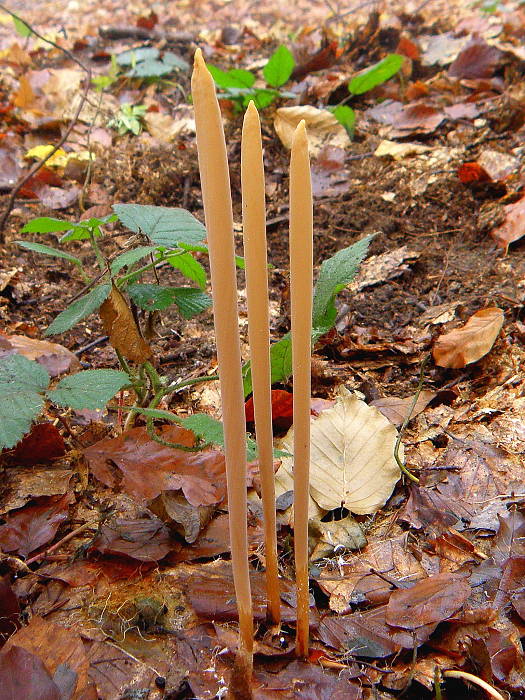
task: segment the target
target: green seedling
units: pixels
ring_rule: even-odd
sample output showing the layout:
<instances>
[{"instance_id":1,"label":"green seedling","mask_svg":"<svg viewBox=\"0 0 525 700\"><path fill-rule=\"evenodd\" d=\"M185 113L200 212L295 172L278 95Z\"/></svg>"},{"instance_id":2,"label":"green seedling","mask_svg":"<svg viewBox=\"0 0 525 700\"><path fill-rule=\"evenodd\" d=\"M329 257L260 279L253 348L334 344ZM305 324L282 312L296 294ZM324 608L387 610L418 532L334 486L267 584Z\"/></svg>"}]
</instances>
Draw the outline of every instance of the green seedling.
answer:
<instances>
[{"instance_id":1,"label":"green seedling","mask_svg":"<svg viewBox=\"0 0 525 700\"><path fill-rule=\"evenodd\" d=\"M132 105L124 102L115 116L108 122L108 126L117 130L120 136L129 132L137 136L142 131L143 125L143 118L147 111L147 107L144 105Z\"/></svg>"},{"instance_id":2,"label":"green seedling","mask_svg":"<svg viewBox=\"0 0 525 700\"><path fill-rule=\"evenodd\" d=\"M386 82L399 72L404 62L404 56L397 54L389 54L384 59L360 72L349 81L348 88L350 95L345 102L357 95L361 95ZM347 131L352 140L354 133L356 116L354 110L346 104L341 104L334 107L328 108Z\"/></svg>"},{"instance_id":3,"label":"green seedling","mask_svg":"<svg viewBox=\"0 0 525 700\"><path fill-rule=\"evenodd\" d=\"M150 81L163 80L179 71L185 71L189 70L189 64L179 56L172 52L166 51L162 53L155 47L140 47L125 51L117 55L111 55L111 65L107 75L97 76L91 79L96 90L104 90L110 87L121 79L134 79Z\"/></svg>"},{"instance_id":4,"label":"green seedling","mask_svg":"<svg viewBox=\"0 0 525 700\"><path fill-rule=\"evenodd\" d=\"M256 76L253 72L242 69L232 69L225 71L212 65L207 66L221 92L220 96L232 101L236 110L240 112L247 108L249 103L252 99L259 110L268 106L277 98L292 98L297 96L293 93L279 89L289 80L295 66L295 60L287 47L281 45L276 50L262 70L266 85L264 86L256 85Z\"/></svg>"}]
</instances>

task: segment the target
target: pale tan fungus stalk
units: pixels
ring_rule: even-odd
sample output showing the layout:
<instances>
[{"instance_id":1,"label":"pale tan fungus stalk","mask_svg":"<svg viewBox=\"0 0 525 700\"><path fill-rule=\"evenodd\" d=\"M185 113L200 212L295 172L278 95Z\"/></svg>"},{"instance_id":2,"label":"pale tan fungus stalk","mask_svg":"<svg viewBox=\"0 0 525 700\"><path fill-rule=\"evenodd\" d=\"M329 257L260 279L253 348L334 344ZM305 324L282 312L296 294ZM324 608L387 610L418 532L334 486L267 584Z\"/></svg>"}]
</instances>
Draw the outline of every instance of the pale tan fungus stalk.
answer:
<instances>
[{"instance_id":1,"label":"pale tan fungus stalk","mask_svg":"<svg viewBox=\"0 0 525 700\"><path fill-rule=\"evenodd\" d=\"M273 446L271 392L271 384L267 256L264 169L259 115L252 100L244 116L241 147L241 176L244 242L248 315L248 328L251 362L254 414L260 470L264 520L267 602L268 619L275 624L280 624L280 598L278 574Z\"/></svg>"},{"instance_id":2,"label":"pale tan fungus stalk","mask_svg":"<svg viewBox=\"0 0 525 700\"><path fill-rule=\"evenodd\" d=\"M294 474L294 536L297 600L296 654L301 658L308 657L309 641L309 583L308 560L308 512L309 490L310 437L311 355L313 277L313 204L307 134L304 119L297 126L293 137L290 168L290 254L291 320L293 383Z\"/></svg>"},{"instance_id":3,"label":"pale tan fungus stalk","mask_svg":"<svg viewBox=\"0 0 525 700\"><path fill-rule=\"evenodd\" d=\"M240 654L242 665L251 673L253 648L253 625L247 541L246 448L246 440L237 301L236 272L234 254L233 221L229 173L223 127L213 79L205 64L201 51L197 49L194 60L194 67L191 84L195 115L199 164L208 241L213 299L214 319L223 417L232 566L240 629Z\"/></svg>"}]
</instances>

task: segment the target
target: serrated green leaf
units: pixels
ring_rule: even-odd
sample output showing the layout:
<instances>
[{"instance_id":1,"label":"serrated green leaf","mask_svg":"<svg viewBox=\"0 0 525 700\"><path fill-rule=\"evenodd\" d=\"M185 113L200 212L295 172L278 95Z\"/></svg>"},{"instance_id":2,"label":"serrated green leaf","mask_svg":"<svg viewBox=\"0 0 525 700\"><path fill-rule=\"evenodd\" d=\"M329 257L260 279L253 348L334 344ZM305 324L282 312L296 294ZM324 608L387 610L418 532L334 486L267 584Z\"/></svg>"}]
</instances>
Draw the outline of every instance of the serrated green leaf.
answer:
<instances>
[{"instance_id":1,"label":"serrated green leaf","mask_svg":"<svg viewBox=\"0 0 525 700\"><path fill-rule=\"evenodd\" d=\"M135 304L146 311L163 310L172 304L176 304L180 313L184 318L189 319L208 308L212 302L210 297L199 289L180 287L164 287L152 284L132 284L127 289L128 294Z\"/></svg>"},{"instance_id":2,"label":"serrated green leaf","mask_svg":"<svg viewBox=\"0 0 525 700\"><path fill-rule=\"evenodd\" d=\"M22 241L14 241L15 243L24 248L53 257L62 258L67 260L77 265L81 266L81 262L80 259L64 251L58 250L49 246L41 244Z\"/></svg>"},{"instance_id":3,"label":"serrated green leaf","mask_svg":"<svg viewBox=\"0 0 525 700\"><path fill-rule=\"evenodd\" d=\"M314 331L321 335L329 330L334 324L337 313L334 301L336 294L352 281L360 264L365 256L370 242L374 236L370 235L358 241L352 245L338 252L332 257L322 263L317 282L314 288L312 322Z\"/></svg>"},{"instance_id":4,"label":"serrated green leaf","mask_svg":"<svg viewBox=\"0 0 525 700\"><path fill-rule=\"evenodd\" d=\"M32 422L42 410L44 398L38 392L43 392L49 384L50 378L46 370L38 363L30 360L20 355L14 355L0 360L0 448L11 448L29 431Z\"/></svg>"},{"instance_id":5,"label":"serrated green leaf","mask_svg":"<svg viewBox=\"0 0 525 700\"><path fill-rule=\"evenodd\" d=\"M73 227L74 222L65 221L47 217L39 217L28 222L20 231L20 233L45 233L60 232L69 230Z\"/></svg>"},{"instance_id":6,"label":"serrated green leaf","mask_svg":"<svg viewBox=\"0 0 525 700\"><path fill-rule=\"evenodd\" d=\"M206 283L206 272L203 266L188 252L185 253L172 255L166 258L171 266L179 270L184 276L198 284L201 289L205 289Z\"/></svg>"},{"instance_id":7,"label":"serrated green leaf","mask_svg":"<svg viewBox=\"0 0 525 700\"><path fill-rule=\"evenodd\" d=\"M346 105L339 105L330 109L330 110L339 122L345 129L351 139L353 139L355 128L356 115L353 109Z\"/></svg>"},{"instance_id":8,"label":"serrated green leaf","mask_svg":"<svg viewBox=\"0 0 525 700\"><path fill-rule=\"evenodd\" d=\"M270 105L276 98L278 94L275 90L263 89L258 89L254 92L253 97L248 96L244 103L247 108L250 99L253 99L256 107L259 111Z\"/></svg>"},{"instance_id":9,"label":"serrated green leaf","mask_svg":"<svg viewBox=\"0 0 525 700\"><path fill-rule=\"evenodd\" d=\"M192 245L181 243L180 246L183 250L194 252L202 252L209 255L209 249L205 244L197 245ZM236 266L240 269L245 269L245 261L243 257L235 255Z\"/></svg>"},{"instance_id":10,"label":"serrated green leaf","mask_svg":"<svg viewBox=\"0 0 525 700\"><path fill-rule=\"evenodd\" d=\"M271 385L285 381L292 373L292 351L290 334L287 334L277 342L271 344L270 349L271 375ZM243 377L244 395L246 396L252 392L252 381L250 363L246 363L243 368Z\"/></svg>"},{"instance_id":11,"label":"serrated green leaf","mask_svg":"<svg viewBox=\"0 0 525 700\"><path fill-rule=\"evenodd\" d=\"M184 318L188 320L209 308L212 304L212 300L210 296L198 289L181 287L176 289L175 299L174 299L179 311Z\"/></svg>"},{"instance_id":12,"label":"serrated green leaf","mask_svg":"<svg viewBox=\"0 0 525 700\"><path fill-rule=\"evenodd\" d=\"M179 248L181 243L198 244L206 238L206 228L189 212L181 208L158 207L151 205L123 204L117 204L112 206L122 224L136 233L143 232L155 243L166 248Z\"/></svg>"},{"instance_id":13,"label":"serrated green leaf","mask_svg":"<svg viewBox=\"0 0 525 700\"><path fill-rule=\"evenodd\" d=\"M404 61L404 56L397 54L388 54L385 58L361 72L351 80L348 86L349 92L356 95L362 94L385 82L394 76L400 69Z\"/></svg>"},{"instance_id":14,"label":"serrated green leaf","mask_svg":"<svg viewBox=\"0 0 525 700\"><path fill-rule=\"evenodd\" d=\"M117 64L124 67L136 65L139 62L149 60L157 59L159 55L159 49L152 47L138 47L140 48L130 49L125 51L115 56Z\"/></svg>"},{"instance_id":15,"label":"serrated green leaf","mask_svg":"<svg viewBox=\"0 0 525 700\"><path fill-rule=\"evenodd\" d=\"M212 65L207 65L208 68L217 86L224 89L233 88L238 88L243 89L252 87L256 79L255 75L249 71L241 69L232 69L228 71L225 71Z\"/></svg>"},{"instance_id":16,"label":"serrated green leaf","mask_svg":"<svg viewBox=\"0 0 525 700\"><path fill-rule=\"evenodd\" d=\"M53 390L47 392L47 397L58 405L70 407L76 410L88 409L92 410L104 408L109 400L121 389L130 384L130 379L126 373L116 370L103 369L99 370L86 370L63 378Z\"/></svg>"},{"instance_id":17,"label":"serrated green leaf","mask_svg":"<svg viewBox=\"0 0 525 700\"><path fill-rule=\"evenodd\" d=\"M111 285L107 284L103 284L96 287L84 296L78 299L56 317L45 332L45 336L62 333L68 330L81 320L85 318L98 309L110 294L111 289Z\"/></svg>"},{"instance_id":18,"label":"serrated green leaf","mask_svg":"<svg viewBox=\"0 0 525 700\"><path fill-rule=\"evenodd\" d=\"M295 66L295 61L293 55L286 46L282 45L276 49L263 69L263 74L268 84L273 87L277 88L287 82L291 75Z\"/></svg>"},{"instance_id":19,"label":"serrated green leaf","mask_svg":"<svg viewBox=\"0 0 525 700\"><path fill-rule=\"evenodd\" d=\"M112 261L110 267L112 275L116 275L123 267L131 266L151 253L157 251L157 246L140 246L134 249L124 252Z\"/></svg>"}]
</instances>

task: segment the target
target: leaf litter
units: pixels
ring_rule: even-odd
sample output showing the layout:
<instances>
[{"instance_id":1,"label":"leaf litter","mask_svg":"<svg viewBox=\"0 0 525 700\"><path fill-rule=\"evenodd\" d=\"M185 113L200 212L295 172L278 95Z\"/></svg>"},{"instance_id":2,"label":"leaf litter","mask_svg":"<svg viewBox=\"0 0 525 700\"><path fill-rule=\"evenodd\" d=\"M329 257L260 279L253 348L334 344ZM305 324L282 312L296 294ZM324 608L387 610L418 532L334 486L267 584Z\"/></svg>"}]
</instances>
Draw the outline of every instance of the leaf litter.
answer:
<instances>
[{"instance_id":1,"label":"leaf litter","mask_svg":"<svg viewBox=\"0 0 525 700\"><path fill-rule=\"evenodd\" d=\"M435 694L435 676L453 669L476 674L503 693L523 693L523 524L525 435L523 425L523 263L521 214L523 170L521 89L523 20L518 9L495 7L493 14L453 4L437 29L432 3L419 11L417 24L407 24L395 6L383 17L365 7L345 17L318 5L252 8L249 13L202 3L178 17L224 70L266 63L269 42L290 46L300 60L290 84L299 96L263 113L268 180L268 210L274 339L287 330L286 153L272 125L283 108L285 120L315 115L327 128L309 130L317 148L316 261L373 232L371 266L335 302L337 333L319 338L314 359L314 400L332 402L341 383L367 404L385 409L393 431L408 417L424 356L446 342L449 359L431 366L403 437L406 461L420 480L418 486L392 480L374 514L351 517L341 509L340 474L327 512L312 499L311 574L313 648L308 662L290 661L294 612L288 511L278 510L282 570L283 644L265 626L261 514L255 464L247 484L250 495L249 534L259 634L253 697L394 697L402 690L408 699ZM28 684L15 691L27 697L160 697L159 676L177 697L220 697L226 689L231 668L235 620L222 455L219 451L174 455L148 440L144 427L119 437L113 415L86 427L64 413L47 415L69 451L58 459L27 444L4 454L2 561L13 586L0 594L1 614L14 621L3 634L11 639L0 659L0 673ZM98 108L88 104L64 152L81 154L88 128L96 154L94 182L85 189L88 206L126 202L187 207L201 214L191 109L165 87L149 85L141 97L148 108L143 135L121 138L103 126L102 115L118 111L117 94L107 89ZM22 153L49 145L77 105L84 75L55 52L49 69L45 49L30 38L23 49L9 24L0 24L4 95L15 97L1 112L6 188L29 166ZM0 271L0 310L10 354L32 352L53 378L67 371L115 365L104 343L82 351L105 332L98 321L86 321L62 339L69 352L31 335L27 319L36 307L40 329L61 307L65 283L76 294L83 288L60 259L39 270L30 251L10 248ZM13 215L12 239L27 220L64 205L64 217L78 220L78 191L85 183L63 165L41 170L27 185ZM96 74L108 72L108 55L139 47L141 40L96 38L106 55L97 57L90 42L102 24L114 25L116 10L130 26L145 20L111 2L98 7L97 23L70 3L61 16L68 33L61 45L97 58ZM150 344L171 370L199 374L198 367L215 369L208 329L168 317L168 324ZM405 56L402 78L350 98L356 115L354 141L325 108L349 98L348 83L384 58L383 40ZM183 416L200 409L201 391L178 394L172 408ZM290 383L274 401L275 423L289 429ZM474 697L464 681L442 678L443 695ZM56 31L57 6L44 8L34 25ZM167 7L147 31L165 33L174 19ZM470 320L491 307L500 312L473 329ZM194 439L175 425L163 427L177 442ZM231 148L238 144L237 116L227 120ZM289 482L278 500L286 509L291 503ZM18 605L32 620L19 631ZM133 329L134 319L121 319L121 337ZM278 12L282 23L269 30L268 13ZM115 235L115 253L121 253L126 237ZM175 49L191 60L183 39ZM167 287L171 278L161 269L158 275ZM335 407L328 402L315 420ZM176 76L184 90L187 75Z\"/></svg>"}]
</instances>

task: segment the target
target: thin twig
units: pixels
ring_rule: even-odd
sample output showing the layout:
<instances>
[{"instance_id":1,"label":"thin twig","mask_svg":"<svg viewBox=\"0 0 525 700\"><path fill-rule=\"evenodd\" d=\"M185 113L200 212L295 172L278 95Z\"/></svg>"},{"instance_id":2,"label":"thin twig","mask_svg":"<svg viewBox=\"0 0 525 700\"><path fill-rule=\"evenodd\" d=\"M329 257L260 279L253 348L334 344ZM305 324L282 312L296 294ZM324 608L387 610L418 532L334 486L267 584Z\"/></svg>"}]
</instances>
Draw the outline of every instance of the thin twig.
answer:
<instances>
[{"instance_id":1,"label":"thin twig","mask_svg":"<svg viewBox=\"0 0 525 700\"><path fill-rule=\"evenodd\" d=\"M28 566L33 563L42 559L59 548L64 544L79 534L85 531L91 527L91 523L85 523L69 533L59 541L42 552L27 560L26 560L25 564Z\"/></svg>"},{"instance_id":2,"label":"thin twig","mask_svg":"<svg viewBox=\"0 0 525 700\"><path fill-rule=\"evenodd\" d=\"M412 481L417 484L419 484L419 479L408 470L406 466L401 460L399 456L399 452L402 436L407 426L411 419L413 412L422 389L424 378L424 371L426 366L430 359L430 355L427 355L421 365L419 382L412 401L406 416L399 430L394 450L394 457L396 462L403 473Z\"/></svg>"},{"instance_id":3,"label":"thin twig","mask_svg":"<svg viewBox=\"0 0 525 700\"><path fill-rule=\"evenodd\" d=\"M26 174L14 187L8 200L6 209L0 219L0 244L5 242L4 228L15 202L16 196L19 191L40 169L58 150L67 140L77 122L86 101L91 85L91 69L80 61L68 50L62 47L33 29L33 27L15 13L10 10L4 5L0 3L0 9L4 11L28 28L36 37L48 44L61 51L71 60L86 72L86 85L77 108L69 125L62 136L50 152L41 160L34 164Z\"/></svg>"}]
</instances>

